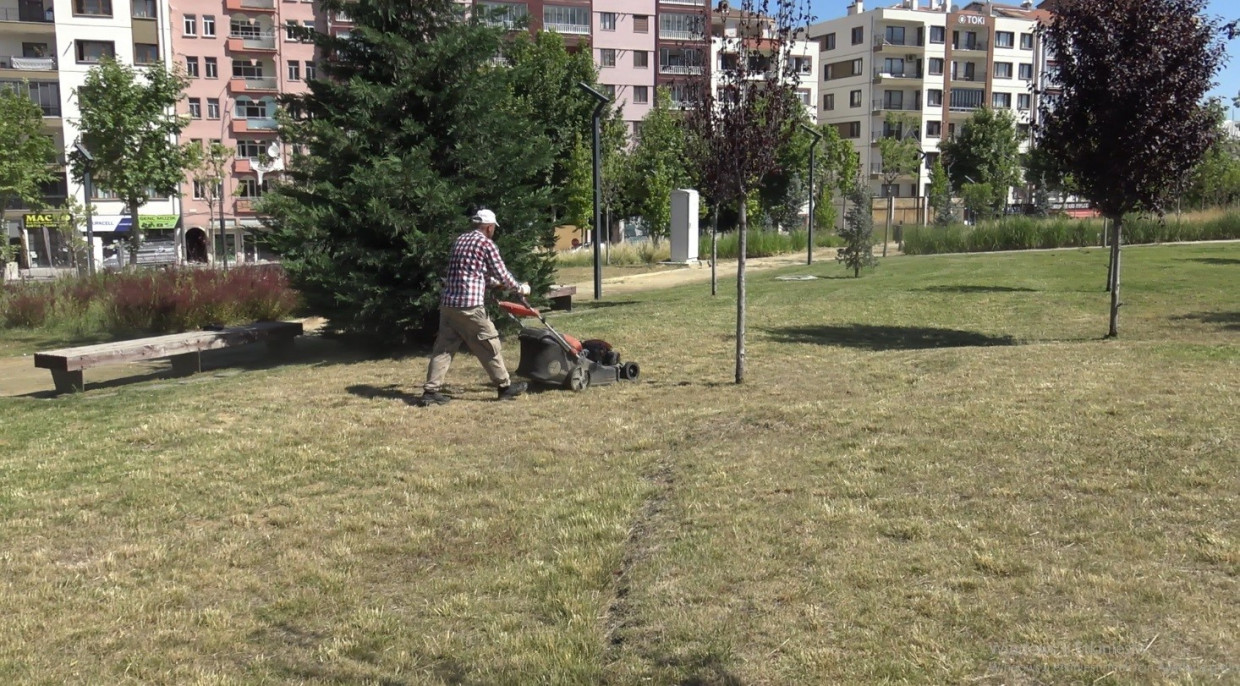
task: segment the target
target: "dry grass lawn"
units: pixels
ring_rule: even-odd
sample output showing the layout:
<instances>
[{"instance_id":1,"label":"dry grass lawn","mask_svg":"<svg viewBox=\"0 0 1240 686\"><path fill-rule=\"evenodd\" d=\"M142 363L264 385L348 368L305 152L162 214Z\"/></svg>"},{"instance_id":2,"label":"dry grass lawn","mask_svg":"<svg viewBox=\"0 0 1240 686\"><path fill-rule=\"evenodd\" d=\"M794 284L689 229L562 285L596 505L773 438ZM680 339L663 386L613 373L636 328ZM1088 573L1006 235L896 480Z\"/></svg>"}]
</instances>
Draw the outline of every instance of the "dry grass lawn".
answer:
<instances>
[{"instance_id":1,"label":"dry grass lawn","mask_svg":"<svg viewBox=\"0 0 1240 686\"><path fill-rule=\"evenodd\" d=\"M642 382L495 402L475 361L459 357L451 375L456 401L436 409L407 407L425 372L425 356L372 359L328 341L305 340L287 365L221 366L191 379L117 385L67 397L0 399L0 683L45 684L1025 684L1236 683L1240 678L1240 529L1236 511L1240 372L1240 244L1127 249L1120 340L1106 341L1105 253L1097 250L890 259L857 281L831 263L763 272L752 278L749 383L732 386L732 282L713 300L706 284L617 297L551 318L562 332L606 338L643 367ZM816 274L814 281L777 281L792 274Z\"/></svg>"}]
</instances>

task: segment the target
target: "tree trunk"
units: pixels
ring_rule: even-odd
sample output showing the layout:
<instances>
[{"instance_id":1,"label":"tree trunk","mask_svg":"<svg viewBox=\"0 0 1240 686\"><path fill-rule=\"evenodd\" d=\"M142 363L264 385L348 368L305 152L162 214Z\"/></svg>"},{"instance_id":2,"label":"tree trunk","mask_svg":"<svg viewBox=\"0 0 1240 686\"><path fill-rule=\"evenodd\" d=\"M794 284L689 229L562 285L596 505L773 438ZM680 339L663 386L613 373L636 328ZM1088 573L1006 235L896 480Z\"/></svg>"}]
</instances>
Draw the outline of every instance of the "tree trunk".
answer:
<instances>
[{"instance_id":1,"label":"tree trunk","mask_svg":"<svg viewBox=\"0 0 1240 686\"><path fill-rule=\"evenodd\" d=\"M1111 253L1112 271L1110 291L1111 295L1111 302L1108 338L1118 337L1118 317L1120 302L1121 241L1122 237L1122 218L1116 218L1113 223L1111 238Z\"/></svg>"},{"instance_id":2,"label":"tree trunk","mask_svg":"<svg viewBox=\"0 0 1240 686\"><path fill-rule=\"evenodd\" d=\"M889 240L889 236L894 214L894 197L890 195L890 183L887 187L888 194L886 218L884 232L884 240L882 250L882 257L887 257L887 244Z\"/></svg>"},{"instance_id":3,"label":"tree trunk","mask_svg":"<svg viewBox=\"0 0 1240 686\"><path fill-rule=\"evenodd\" d=\"M747 243L747 194L743 192L740 194L739 221L739 244L737 278L737 311L735 383L740 384L744 381L745 365L746 286L745 278Z\"/></svg>"},{"instance_id":4,"label":"tree trunk","mask_svg":"<svg viewBox=\"0 0 1240 686\"><path fill-rule=\"evenodd\" d=\"M719 209L716 205L712 210L711 245L711 292L712 296L717 295L717 262L718 258L717 243L717 232Z\"/></svg>"}]
</instances>

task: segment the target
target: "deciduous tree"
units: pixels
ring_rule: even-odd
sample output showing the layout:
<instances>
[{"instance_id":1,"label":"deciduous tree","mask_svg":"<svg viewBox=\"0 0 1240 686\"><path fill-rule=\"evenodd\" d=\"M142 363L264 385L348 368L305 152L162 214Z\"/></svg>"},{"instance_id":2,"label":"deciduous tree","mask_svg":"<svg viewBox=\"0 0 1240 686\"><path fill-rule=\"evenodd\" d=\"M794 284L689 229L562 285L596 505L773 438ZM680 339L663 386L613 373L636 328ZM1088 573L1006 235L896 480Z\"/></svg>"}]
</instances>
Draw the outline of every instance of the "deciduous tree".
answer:
<instances>
[{"instance_id":1,"label":"deciduous tree","mask_svg":"<svg viewBox=\"0 0 1240 686\"><path fill-rule=\"evenodd\" d=\"M88 72L84 84L75 90L81 115L78 121L82 142L93 156L92 181L96 186L111 190L126 203L126 210L131 216L130 263L135 264L142 237L139 210L153 196L169 196L176 193L185 175L187 160L185 150L175 141L188 120L176 114L174 109L188 83L182 75L168 71L161 63L135 68L106 57ZM74 149L69 155L74 177L80 181L84 176L87 161Z\"/></svg>"},{"instance_id":2,"label":"deciduous tree","mask_svg":"<svg viewBox=\"0 0 1240 686\"><path fill-rule=\"evenodd\" d=\"M14 86L0 85L0 233L5 225L5 215L8 208L20 202L32 207L39 207L42 203L41 189L55 178L53 164L56 151L54 142L44 127L42 110L26 93L25 84ZM9 245L6 234L3 238L4 246Z\"/></svg>"},{"instance_id":3,"label":"deciduous tree","mask_svg":"<svg viewBox=\"0 0 1240 686\"><path fill-rule=\"evenodd\" d=\"M885 118L884 135L879 140L879 148L882 159L881 170L886 189L887 207L884 237L882 253L884 257L894 215L894 198L892 186L902 177L914 174L919 170L921 151L919 136L920 120L907 114L888 111Z\"/></svg>"},{"instance_id":4,"label":"deciduous tree","mask_svg":"<svg viewBox=\"0 0 1240 686\"><path fill-rule=\"evenodd\" d=\"M197 186L209 209L208 234L214 225L217 207L223 213L223 184L228 163L233 155L232 150L220 143L211 143L207 148L191 145L187 148L187 167L190 172L191 179ZM221 226L220 244L222 248L225 244L225 237Z\"/></svg>"},{"instance_id":5,"label":"deciduous tree","mask_svg":"<svg viewBox=\"0 0 1240 686\"><path fill-rule=\"evenodd\" d=\"M1020 182L1020 164L1019 141L1013 116L1009 110L994 110L984 106L970 117L954 140L940 142L940 148L954 188L963 189L964 184L985 184L991 189L992 195L989 203L993 212L1001 212L1006 202L1011 188Z\"/></svg>"},{"instance_id":6,"label":"deciduous tree","mask_svg":"<svg viewBox=\"0 0 1240 686\"><path fill-rule=\"evenodd\" d=\"M1045 36L1059 63L1055 84L1042 100L1042 121L1037 140L1073 178L1081 194L1090 200L1111 222L1110 296L1111 301L1108 337L1118 336L1122 229L1124 216L1135 211L1162 212L1167 200L1214 142L1217 129L1203 100L1224 57L1218 23L1204 15L1205 0L1059 0Z\"/></svg>"}]
</instances>

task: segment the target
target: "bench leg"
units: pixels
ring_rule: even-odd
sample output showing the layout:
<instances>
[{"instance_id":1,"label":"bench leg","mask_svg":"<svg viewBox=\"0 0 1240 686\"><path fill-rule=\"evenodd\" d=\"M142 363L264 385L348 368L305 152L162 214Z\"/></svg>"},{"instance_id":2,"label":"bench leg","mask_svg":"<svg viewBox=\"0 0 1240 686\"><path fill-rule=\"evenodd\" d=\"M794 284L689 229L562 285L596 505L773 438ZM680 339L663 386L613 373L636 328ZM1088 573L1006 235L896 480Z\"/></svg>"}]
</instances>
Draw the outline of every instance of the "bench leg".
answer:
<instances>
[{"instance_id":1,"label":"bench leg","mask_svg":"<svg viewBox=\"0 0 1240 686\"><path fill-rule=\"evenodd\" d=\"M285 356L293 351L295 339L292 337L278 337L268 339L267 343L269 354L276 356Z\"/></svg>"},{"instance_id":2,"label":"bench leg","mask_svg":"<svg viewBox=\"0 0 1240 686\"><path fill-rule=\"evenodd\" d=\"M84 391L84 383L83 372L80 370L73 371L51 370L52 375L55 388L58 393L77 392Z\"/></svg>"},{"instance_id":3,"label":"bench leg","mask_svg":"<svg viewBox=\"0 0 1240 686\"><path fill-rule=\"evenodd\" d=\"M201 372L201 354L198 352L194 352L170 356L174 375L179 376L189 376Z\"/></svg>"},{"instance_id":4,"label":"bench leg","mask_svg":"<svg viewBox=\"0 0 1240 686\"><path fill-rule=\"evenodd\" d=\"M567 295L554 298L551 299L551 303L552 309L571 312L572 308L572 295Z\"/></svg>"}]
</instances>

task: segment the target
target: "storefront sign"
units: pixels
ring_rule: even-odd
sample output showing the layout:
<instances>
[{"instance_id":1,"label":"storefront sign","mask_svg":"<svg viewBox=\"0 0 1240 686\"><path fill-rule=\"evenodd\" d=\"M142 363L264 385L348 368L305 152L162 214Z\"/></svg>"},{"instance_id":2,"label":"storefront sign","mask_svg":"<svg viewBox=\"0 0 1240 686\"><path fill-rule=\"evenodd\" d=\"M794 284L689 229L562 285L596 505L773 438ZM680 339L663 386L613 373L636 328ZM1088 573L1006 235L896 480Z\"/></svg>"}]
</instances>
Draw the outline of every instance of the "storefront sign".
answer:
<instances>
[{"instance_id":1,"label":"storefront sign","mask_svg":"<svg viewBox=\"0 0 1240 686\"><path fill-rule=\"evenodd\" d=\"M127 215L96 215L91 218L95 233L128 233L132 225L131 217ZM179 215L140 215L141 229L146 230L166 230L176 228L179 222Z\"/></svg>"},{"instance_id":2,"label":"storefront sign","mask_svg":"<svg viewBox=\"0 0 1240 686\"><path fill-rule=\"evenodd\" d=\"M142 229L175 229L179 220L179 215L144 215L140 214L140 223Z\"/></svg>"},{"instance_id":3,"label":"storefront sign","mask_svg":"<svg viewBox=\"0 0 1240 686\"><path fill-rule=\"evenodd\" d=\"M48 228L53 229L57 228L61 225L63 213L37 213L35 214L27 214L23 217L24 225L27 230Z\"/></svg>"}]
</instances>

